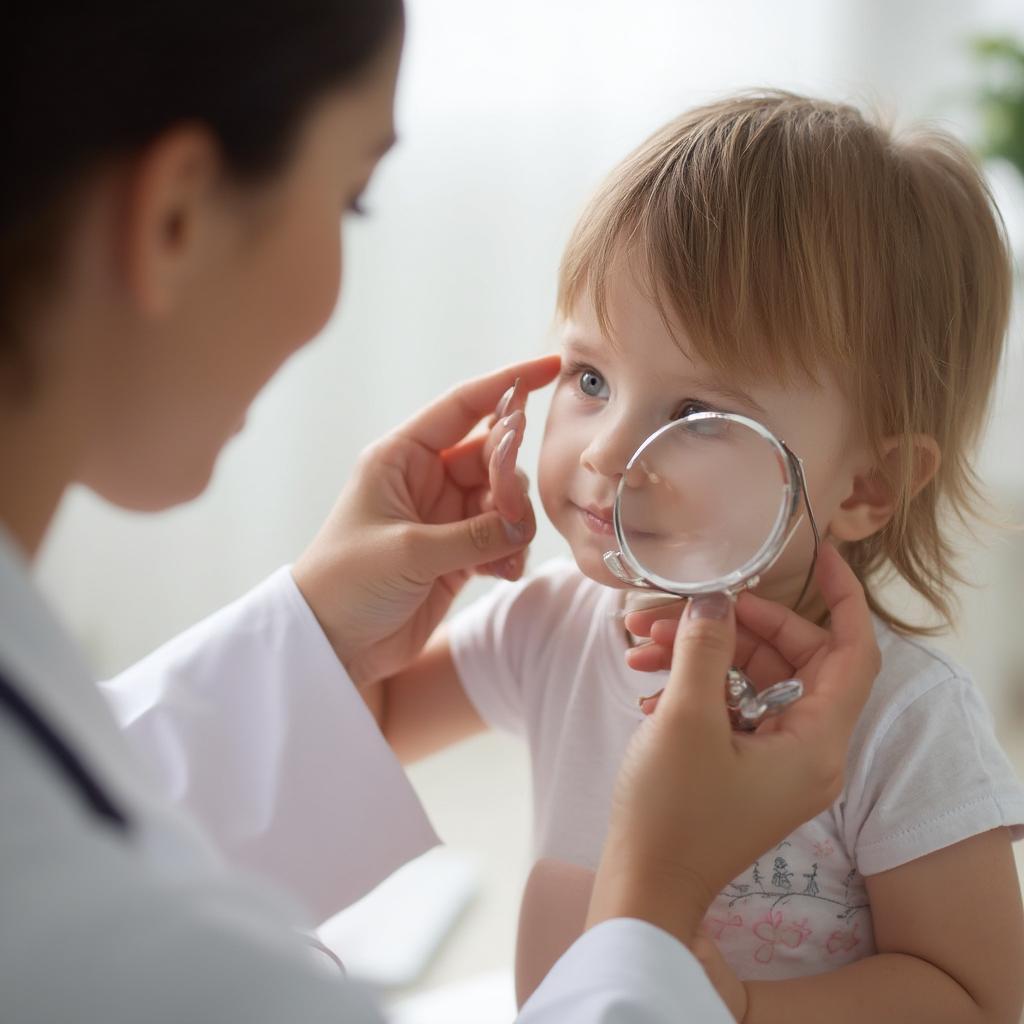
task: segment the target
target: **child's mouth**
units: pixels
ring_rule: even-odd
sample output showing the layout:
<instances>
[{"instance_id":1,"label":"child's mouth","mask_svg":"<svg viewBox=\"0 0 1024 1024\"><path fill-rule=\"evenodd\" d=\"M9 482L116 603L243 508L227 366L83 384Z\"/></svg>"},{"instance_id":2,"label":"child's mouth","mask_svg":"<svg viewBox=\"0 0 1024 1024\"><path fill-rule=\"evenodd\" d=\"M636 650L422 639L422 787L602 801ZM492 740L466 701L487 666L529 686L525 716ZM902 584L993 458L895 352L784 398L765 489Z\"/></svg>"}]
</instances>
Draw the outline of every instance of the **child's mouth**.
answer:
<instances>
[{"instance_id":1,"label":"child's mouth","mask_svg":"<svg viewBox=\"0 0 1024 1024\"><path fill-rule=\"evenodd\" d=\"M592 532L601 536L613 536L612 513L611 509L601 509L594 507L584 508L577 506L585 526Z\"/></svg>"}]
</instances>

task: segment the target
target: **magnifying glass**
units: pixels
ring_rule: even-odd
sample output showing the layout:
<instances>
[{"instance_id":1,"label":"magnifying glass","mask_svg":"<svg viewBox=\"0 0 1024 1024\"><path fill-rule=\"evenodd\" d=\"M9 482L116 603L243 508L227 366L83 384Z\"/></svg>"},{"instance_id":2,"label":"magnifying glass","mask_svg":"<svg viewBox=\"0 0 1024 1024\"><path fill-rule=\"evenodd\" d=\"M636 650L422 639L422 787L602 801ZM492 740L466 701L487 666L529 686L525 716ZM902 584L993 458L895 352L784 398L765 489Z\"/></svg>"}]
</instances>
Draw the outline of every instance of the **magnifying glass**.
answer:
<instances>
[{"instance_id":1,"label":"magnifying glass","mask_svg":"<svg viewBox=\"0 0 1024 1024\"><path fill-rule=\"evenodd\" d=\"M734 413L704 411L672 421L647 438L630 459L620 481L613 509L613 527L619 550L605 552L604 563L617 578L629 585L682 597L721 593L734 595L757 584L762 574L775 563L807 515L812 530L815 550L797 605L804 598L812 577L820 543L800 459L759 421ZM751 730L767 717L779 713L803 695L802 683L797 679L780 682L758 693L744 673L733 667L726 680L726 699L734 729Z\"/></svg>"}]
</instances>

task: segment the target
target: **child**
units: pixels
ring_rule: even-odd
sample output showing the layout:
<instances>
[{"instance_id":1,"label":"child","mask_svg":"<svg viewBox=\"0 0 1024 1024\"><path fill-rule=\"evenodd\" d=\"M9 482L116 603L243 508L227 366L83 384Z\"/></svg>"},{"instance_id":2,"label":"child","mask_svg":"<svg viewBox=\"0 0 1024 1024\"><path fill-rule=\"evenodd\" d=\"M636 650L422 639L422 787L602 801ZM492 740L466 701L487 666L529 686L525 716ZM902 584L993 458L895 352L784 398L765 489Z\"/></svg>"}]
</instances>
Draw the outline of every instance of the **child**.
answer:
<instances>
[{"instance_id":1,"label":"child","mask_svg":"<svg viewBox=\"0 0 1024 1024\"><path fill-rule=\"evenodd\" d=\"M834 806L764 855L715 899L705 923L707 969L738 1021L1016 1022L1024 999L1024 926L1010 843L1024 834L1024 794L992 735L989 716L965 673L914 637L926 631L881 606L875 585L880 572L894 570L948 619L953 570L944 516L969 514L976 491L970 455L985 419L1008 317L1010 273L1003 235L983 181L963 148L939 132L897 138L846 106L772 93L731 99L689 113L661 130L614 171L577 226L562 264L559 299L564 364L545 430L538 482L545 511L569 544L575 561L550 564L531 579L501 586L439 631L419 661L368 698L399 755L410 760L488 725L522 734L532 753L536 855L543 863L528 884L520 930L520 996L526 995L583 923L587 886L568 885L546 860L591 870L599 859L615 776L627 741L643 717L637 699L658 689L641 670L662 667L658 646L632 649L622 621L628 595L601 558L614 544L609 513L624 464L643 439L672 418L708 408L741 413L761 421L802 458L815 519L864 581L876 619L883 666L849 751L844 790ZM755 591L785 605L798 600L813 548L806 522ZM495 470L499 478L522 434L524 416L513 400L493 430ZM812 589L799 609L806 618L822 622L824 606Z\"/></svg>"}]
</instances>

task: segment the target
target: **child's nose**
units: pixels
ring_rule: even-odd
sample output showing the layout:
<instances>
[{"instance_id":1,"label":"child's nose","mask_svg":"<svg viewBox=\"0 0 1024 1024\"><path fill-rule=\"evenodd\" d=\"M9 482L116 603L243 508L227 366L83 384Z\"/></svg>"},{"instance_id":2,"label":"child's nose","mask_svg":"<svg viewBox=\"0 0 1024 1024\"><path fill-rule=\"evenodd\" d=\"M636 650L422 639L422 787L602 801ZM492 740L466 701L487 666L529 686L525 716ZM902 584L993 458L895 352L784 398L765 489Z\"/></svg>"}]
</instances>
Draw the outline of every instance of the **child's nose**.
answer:
<instances>
[{"instance_id":1,"label":"child's nose","mask_svg":"<svg viewBox=\"0 0 1024 1024\"><path fill-rule=\"evenodd\" d=\"M627 463L644 439L636 429L625 423L610 424L611 425L595 434L580 454L580 463L583 468L617 482L625 471Z\"/></svg>"}]
</instances>

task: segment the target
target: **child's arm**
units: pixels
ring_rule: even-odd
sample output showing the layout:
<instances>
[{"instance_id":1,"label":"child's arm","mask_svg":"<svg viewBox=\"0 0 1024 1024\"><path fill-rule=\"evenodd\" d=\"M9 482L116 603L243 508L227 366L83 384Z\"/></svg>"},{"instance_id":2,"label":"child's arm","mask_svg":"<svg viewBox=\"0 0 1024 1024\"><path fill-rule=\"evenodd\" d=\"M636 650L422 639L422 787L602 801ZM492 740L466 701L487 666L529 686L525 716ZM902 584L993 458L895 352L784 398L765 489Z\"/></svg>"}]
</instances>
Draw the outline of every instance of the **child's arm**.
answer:
<instances>
[{"instance_id":1,"label":"child's arm","mask_svg":"<svg viewBox=\"0 0 1024 1024\"><path fill-rule=\"evenodd\" d=\"M383 734L402 763L411 763L485 729L486 725L467 696L455 667L445 629L441 626L414 662L397 675L363 689L364 699L376 718Z\"/></svg>"},{"instance_id":2,"label":"child's arm","mask_svg":"<svg viewBox=\"0 0 1024 1024\"><path fill-rule=\"evenodd\" d=\"M889 871L866 878L878 953L834 971L805 978L772 982L739 982L721 960L707 963L708 972L733 1012L743 1024L818 1024L826 1019L830 1024L902 1024L921 1021L933 1024L1018 1024L1024 997L1024 922L1020 890L1007 829L994 829Z\"/></svg>"}]
</instances>

